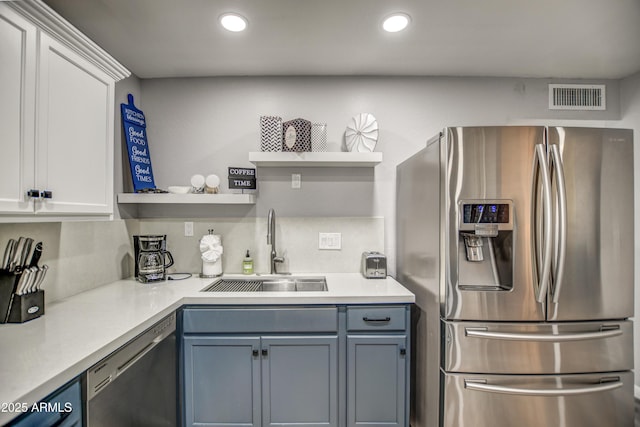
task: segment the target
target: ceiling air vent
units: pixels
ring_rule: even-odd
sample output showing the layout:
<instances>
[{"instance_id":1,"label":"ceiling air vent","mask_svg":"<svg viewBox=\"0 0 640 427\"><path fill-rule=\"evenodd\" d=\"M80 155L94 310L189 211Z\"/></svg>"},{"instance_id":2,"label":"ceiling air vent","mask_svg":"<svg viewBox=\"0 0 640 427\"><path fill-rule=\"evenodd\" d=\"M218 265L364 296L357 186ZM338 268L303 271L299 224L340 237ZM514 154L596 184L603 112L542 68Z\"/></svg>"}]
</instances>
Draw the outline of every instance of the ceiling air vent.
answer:
<instances>
[{"instance_id":1,"label":"ceiling air vent","mask_svg":"<svg viewBox=\"0 0 640 427\"><path fill-rule=\"evenodd\" d=\"M605 85L590 85L568 84L549 84L549 109L564 110L606 110L606 106Z\"/></svg>"}]
</instances>

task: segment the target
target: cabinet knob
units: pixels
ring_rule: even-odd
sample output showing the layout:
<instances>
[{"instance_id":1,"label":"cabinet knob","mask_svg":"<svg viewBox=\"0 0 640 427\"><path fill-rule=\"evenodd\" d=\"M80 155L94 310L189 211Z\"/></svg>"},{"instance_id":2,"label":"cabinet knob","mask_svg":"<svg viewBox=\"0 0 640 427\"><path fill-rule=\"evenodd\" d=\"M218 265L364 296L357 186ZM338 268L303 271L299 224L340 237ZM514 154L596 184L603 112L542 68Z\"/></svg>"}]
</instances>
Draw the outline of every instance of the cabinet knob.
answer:
<instances>
[{"instance_id":1,"label":"cabinet knob","mask_svg":"<svg viewBox=\"0 0 640 427\"><path fill-rule=\"evenodd\" d=\"M259 355L259 351L257 349L253 349L252 351L252 355L255 357L257 357Z\"/></svg>"},{"instance_id":2,"label":"cabinet knob","mask_svg":"<svg viewBox=\"0 0 640 427\"><path fill-rule=\"evenodd\" d=\"M404 356L405 354L406 356L406 349L404 348L400 348L400 355Z\"/></svg>"},{"instance_id":3,"label":"cabinet knob","mask_svg":"<svg viewBox=\"0 0 640 427\"><path fill-rule=\"evenodd\" d=\"M266 349L262 349L261 353L263 357L264 356L267 356L268 354L268 350Z\"/></svg>"},{"instance_id":4,"label":"cabinet knob","mask_svg":"<svg viewBox=\"0 0 640 427\"><path fill-rule=\"evenodd\" d=\"M51 199L52 197L52 192L49 190L45 190L40 193L40 196L45 199Z\"/></svg>"},{"instance_id":5,"label":"cabinet knob","mask_svg":"<svg viewBox=\"0 0 640 427\"><path fill-rule=\"evenodd\" d=\"M27 191L27 196L31 198L38 198L40 197L40 193L39 190L35 189L32 189Z\"/></svg>"}]
</instances>

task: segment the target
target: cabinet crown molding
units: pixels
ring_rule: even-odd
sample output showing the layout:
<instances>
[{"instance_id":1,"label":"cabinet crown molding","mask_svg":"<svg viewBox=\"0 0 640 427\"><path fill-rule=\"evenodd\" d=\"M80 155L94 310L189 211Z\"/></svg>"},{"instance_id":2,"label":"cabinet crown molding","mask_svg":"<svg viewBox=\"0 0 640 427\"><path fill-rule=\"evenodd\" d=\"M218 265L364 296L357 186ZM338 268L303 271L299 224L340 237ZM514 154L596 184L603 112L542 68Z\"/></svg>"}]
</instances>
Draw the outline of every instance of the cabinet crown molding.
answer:
<instances>
[{"instance_id":1,"label":"cabinet crown molding","mask_svg":"<svg viewBox=\"0 0 640 427\"><path fill-rule=\"evenodd\" d=\"M17 1L6 2L7 5L12 8L53 37L93 63L105 72L116 81L118 81L130 76L131 72L108 53L48 6L39 0L23 0Z\"/></svg>"}]
</instances>

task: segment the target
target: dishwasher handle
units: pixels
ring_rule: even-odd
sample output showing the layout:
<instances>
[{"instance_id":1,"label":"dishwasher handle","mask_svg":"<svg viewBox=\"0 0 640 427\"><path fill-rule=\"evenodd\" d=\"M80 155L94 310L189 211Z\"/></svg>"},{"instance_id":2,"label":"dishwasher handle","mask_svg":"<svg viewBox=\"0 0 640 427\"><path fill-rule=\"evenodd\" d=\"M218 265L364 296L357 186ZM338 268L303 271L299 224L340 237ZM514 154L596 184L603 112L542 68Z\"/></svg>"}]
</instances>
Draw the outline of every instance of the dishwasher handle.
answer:
<instances>
[{"instance_id":1,"label":"dishwasher handle","mask_svg":"<svg viewBox=\"0 0 640 427\"><path fill-rule=\"evenodd\" d=\"M123 364L117 368L116 378L123 373L139 360L156 347L161 342L162 342L165 337L162 335L156 337L153 341L127 361Z\"/></svg>"}]
</instances>

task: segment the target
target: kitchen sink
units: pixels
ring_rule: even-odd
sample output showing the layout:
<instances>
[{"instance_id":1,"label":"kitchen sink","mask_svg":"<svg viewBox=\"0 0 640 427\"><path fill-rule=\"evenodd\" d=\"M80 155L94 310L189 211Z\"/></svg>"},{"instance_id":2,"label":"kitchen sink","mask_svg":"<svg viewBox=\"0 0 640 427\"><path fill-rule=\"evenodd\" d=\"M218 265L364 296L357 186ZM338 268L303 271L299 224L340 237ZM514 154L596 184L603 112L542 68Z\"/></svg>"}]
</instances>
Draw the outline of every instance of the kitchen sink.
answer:
<instances>
[{"instance_id":1,"label":"kitchen sink","mask_svg":"<svg viewBox=\"0 0 640 427\"><path fill-rule=\"evenodd\" d=\"M287 276L283 277L279 277L224 278L218 279L202 292L306 292L327 291L326 279L322 276L308 277Z\"/></svg>"}]
</instances>

